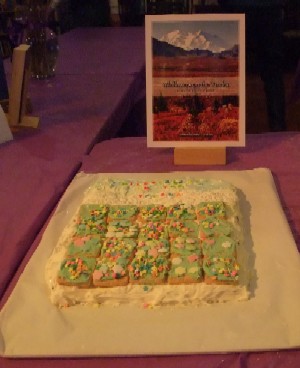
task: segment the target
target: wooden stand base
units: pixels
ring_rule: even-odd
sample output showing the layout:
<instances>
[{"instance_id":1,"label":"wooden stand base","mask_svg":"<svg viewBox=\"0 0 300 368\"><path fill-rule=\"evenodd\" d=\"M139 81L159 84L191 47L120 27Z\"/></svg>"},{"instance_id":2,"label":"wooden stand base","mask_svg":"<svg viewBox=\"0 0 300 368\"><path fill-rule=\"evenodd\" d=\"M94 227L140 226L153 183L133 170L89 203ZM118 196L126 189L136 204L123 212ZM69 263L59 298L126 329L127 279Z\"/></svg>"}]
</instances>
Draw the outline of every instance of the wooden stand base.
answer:
<instances>
[{"instance_id":1,"label":"wooden stand base","mask_svg":"<svg viewBox=\"0 0 300 368\"><path fill-rule=\"evenodd\" d=\"M10 125L11 130L14 134L15 133L22 130L22 129L31 128L38 128L39 123L40 119L39 117L30 116L26 116L26 115L22 117L22 119L19 124L15 125Z\"/></svg>"},{"instance_id":2,"label":"wooden stand base","mask_svg":"<svg viewBox=\"0 0 300 368\"><path fill-rule=\"evenodd\" d=\"M176 147L174 150L174 164L177 165L226 165L226 147L201 148L187 148Z\"/></svg>"}]
</instances>

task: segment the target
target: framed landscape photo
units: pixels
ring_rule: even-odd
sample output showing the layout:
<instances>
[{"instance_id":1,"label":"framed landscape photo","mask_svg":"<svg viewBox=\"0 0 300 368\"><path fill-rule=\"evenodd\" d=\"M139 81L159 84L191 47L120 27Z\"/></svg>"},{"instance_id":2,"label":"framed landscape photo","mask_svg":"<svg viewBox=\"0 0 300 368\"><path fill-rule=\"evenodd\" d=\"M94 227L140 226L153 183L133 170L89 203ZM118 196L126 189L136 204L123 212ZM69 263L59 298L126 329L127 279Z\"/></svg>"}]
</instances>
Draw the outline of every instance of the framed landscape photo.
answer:
<instances>
[{"instance_id":1,"label":"framed landscape photo","mask_svg":"<svg viewBox=\"0 0 300 368\"><path fill-rule=\"evenodd\" d=\"M146 15L146 85L147 107L147 146L152 147L212 147L245 146L245 18L243 14L191 14L187 15Z\"/></svg>"}]
</instances>

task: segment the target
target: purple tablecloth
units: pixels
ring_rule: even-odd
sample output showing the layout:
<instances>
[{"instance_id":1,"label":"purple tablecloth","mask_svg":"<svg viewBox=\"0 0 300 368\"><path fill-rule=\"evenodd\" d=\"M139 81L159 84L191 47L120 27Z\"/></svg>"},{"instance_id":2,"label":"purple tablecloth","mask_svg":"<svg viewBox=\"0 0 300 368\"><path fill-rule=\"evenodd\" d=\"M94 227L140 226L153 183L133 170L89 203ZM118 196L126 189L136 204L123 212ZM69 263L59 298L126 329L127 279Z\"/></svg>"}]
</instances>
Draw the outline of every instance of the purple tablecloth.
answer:
<instances>
[{"instance_id":1,"label":"purple tablecloth","mask_svg":"<svg viewBox=\"0 0 300 368\"><path fill-rule=\"evenodd\" d=\"M96 135L102 130L111 129L111 133L107 132L106 138L113 137L119 130L125 118L138 98L141 88L141 82L139 78L135 76L126 74L118 75L97 74L92 77L87 77L83 75L59 75L54 78L46 81L40 81L32 80L30 87L30 97L33 108L32 115L36 115L40 117L40 129L44 129L45 126L51 126L55 123L60 124L63 129L65 123L76 121L81 123L81 129L85 130L84 120L98 119L98 125L92 134ZM113 125L109 121L113 119Z\"/></svg>"},{"instance_id":2,"label":"purple tablecloth","mask_svg":"<svg viewBox=\"0 0 300 368\"><path fill-rule=\"evenodd\" d=\"M57 69L57 74L86 74L91 76L98 73L111 74L136 74L145 63L145 32L144 27L107 27L103 28L79 28L65 34L60 38L60 55L58 60ZM69 60L68 65L62 60Z\"/></svg>"}]
</instances>

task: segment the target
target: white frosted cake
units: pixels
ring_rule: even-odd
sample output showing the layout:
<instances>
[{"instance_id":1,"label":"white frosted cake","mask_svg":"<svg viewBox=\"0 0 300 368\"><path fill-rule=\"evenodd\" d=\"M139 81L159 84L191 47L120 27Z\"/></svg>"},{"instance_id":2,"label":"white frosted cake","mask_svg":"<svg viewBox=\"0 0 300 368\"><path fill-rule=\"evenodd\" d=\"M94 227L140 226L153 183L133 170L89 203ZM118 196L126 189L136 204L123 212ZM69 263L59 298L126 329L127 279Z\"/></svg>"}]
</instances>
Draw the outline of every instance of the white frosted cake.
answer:
<instances>
[{"instance_id":1,"label":"white frosted cake","mask_svg":"<svg viewBox=\"0 0 300 368\"><path fill-rule=\"evenodd\" d=\"M60 237L46 266L45 275L52 303L61 308L78 304L93 305L107 305L134 304L145 307L200 305L225 302L242 301L249 299L248 285L249 279L248 254L244 244L242 220L236 188L229 183L220 180L187 178L174 180L170 175L170 179L159 179L154 181L107 178L100 179L85 192L82 201L68 223Z\"/></svg>"}]
</instances>

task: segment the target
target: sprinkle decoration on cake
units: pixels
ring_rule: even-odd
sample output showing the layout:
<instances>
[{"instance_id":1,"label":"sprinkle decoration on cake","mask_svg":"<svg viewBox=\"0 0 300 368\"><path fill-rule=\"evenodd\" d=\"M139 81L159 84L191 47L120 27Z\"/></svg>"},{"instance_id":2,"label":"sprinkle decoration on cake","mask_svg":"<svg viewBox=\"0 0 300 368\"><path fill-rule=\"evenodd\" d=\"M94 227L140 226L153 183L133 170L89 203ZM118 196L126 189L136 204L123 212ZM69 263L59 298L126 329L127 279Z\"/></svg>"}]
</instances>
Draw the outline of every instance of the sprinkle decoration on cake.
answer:
<instances>
[{"instance_id":1,"label":"sprinkle decoration on cake","mask_svg":"<svg viewBox=\"0 0 300 368\"><path fill-rule=\"evenodd\" d=\"M230 184L220 180L196 179L165 179L154 181L128 180L107 178L100 180L86 192L82 202L61 235L46 266L46 279L50 292L51 301L58 306L69 306L78 304L101 305L137 304L151 306L199 305L248 299L247 256L244 243L241 214L236 189Z\"/></svg>"}]
</instances>

